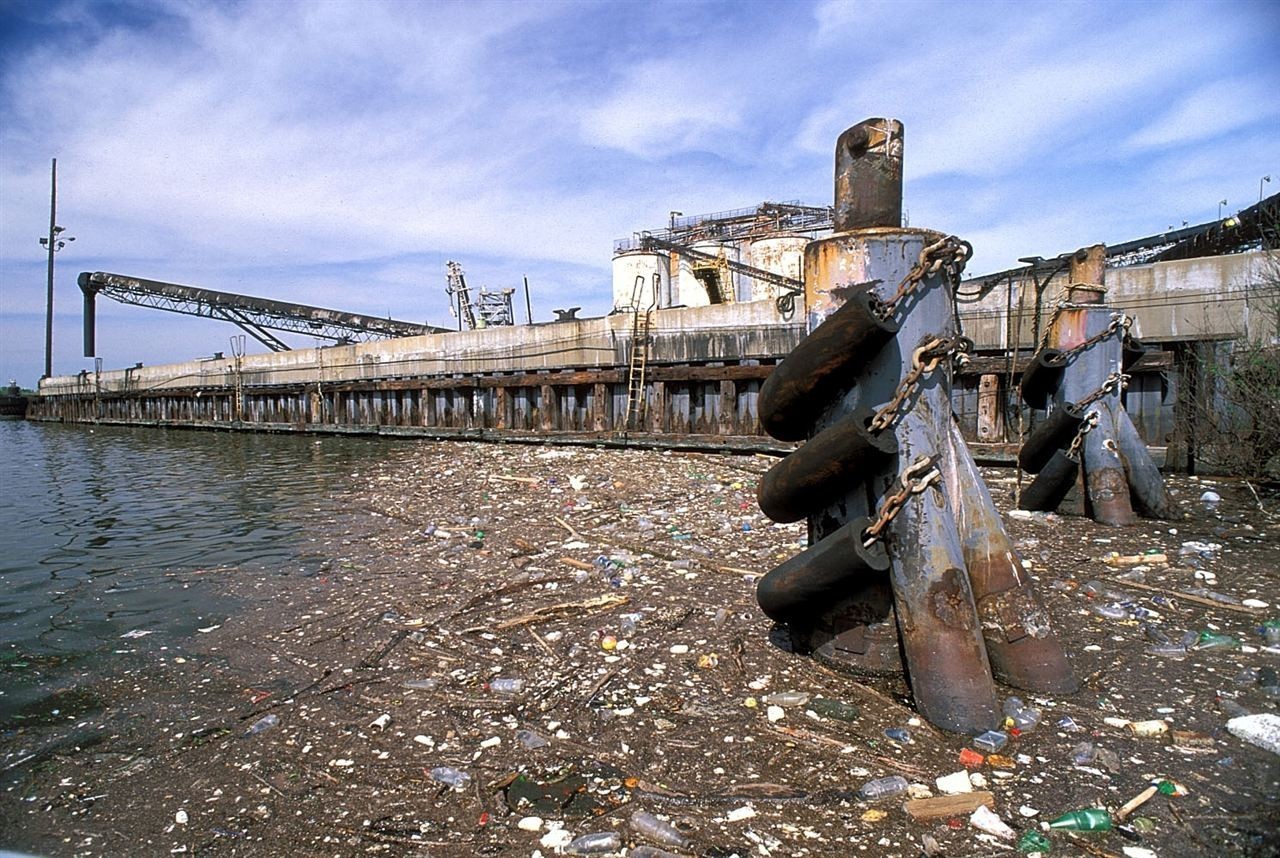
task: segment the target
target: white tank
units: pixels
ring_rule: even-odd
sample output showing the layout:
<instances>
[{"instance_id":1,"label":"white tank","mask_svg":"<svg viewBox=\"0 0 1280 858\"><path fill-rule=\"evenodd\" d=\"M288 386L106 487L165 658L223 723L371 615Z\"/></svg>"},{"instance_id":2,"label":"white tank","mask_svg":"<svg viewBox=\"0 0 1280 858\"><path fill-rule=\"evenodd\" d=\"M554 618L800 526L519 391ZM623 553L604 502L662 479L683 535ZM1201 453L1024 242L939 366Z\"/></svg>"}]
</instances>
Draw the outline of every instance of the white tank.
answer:
<instances>
[{"instance_id":1,"label":"white tank","mask_svg":"<svg viewBox=\"0 0 1280 858\"><path fill-rule=\"evenodd\" d=\"M810 239L804 235L780 234L754 240L749 247L749 265L797 280L803 280L804 251ZM781 290L773 284L752 279L749 284L750 290L750 300L772 300L777 298Z\"/></svg>"},{"instance_id":2,"label":"white tank","mask_svg":"<svg viewBox=\"0 0 1280 858\"><path fill-rule=\"evenodd\" d=\"M671 302L669 270L669 260L666 254L646 251L634 251L617 254L612 261L613 304L614 310L644 309L669 306ZM657 277L657 291L655 292L655 273ZM641 283L637 289L637 278Z\"/></svg>"},{"instance_id":3,"label":"white tank","mask_svg":"<svg viewBox=\"0 0 1280 858\"><path fill-rule=\"evenodd\" d=\"M713 303L705 285L696 275L696 269L706 267L709 263L705 260L694 260L682 255L679 260L679 271L677 281L677 301L687 306L705 306ZM705 240L693 243L690 247L694 250L717 257L723 255L727 261L736 262L740 260L739 247L733 243L714 240ZM720 294L714 303L729 303L739 301L739 276L736 272L728 271L728 284L720 284L720 289L729 294ZM725 272L721 271L719 276L723 277Z\"/></svg>"}]
</instances>

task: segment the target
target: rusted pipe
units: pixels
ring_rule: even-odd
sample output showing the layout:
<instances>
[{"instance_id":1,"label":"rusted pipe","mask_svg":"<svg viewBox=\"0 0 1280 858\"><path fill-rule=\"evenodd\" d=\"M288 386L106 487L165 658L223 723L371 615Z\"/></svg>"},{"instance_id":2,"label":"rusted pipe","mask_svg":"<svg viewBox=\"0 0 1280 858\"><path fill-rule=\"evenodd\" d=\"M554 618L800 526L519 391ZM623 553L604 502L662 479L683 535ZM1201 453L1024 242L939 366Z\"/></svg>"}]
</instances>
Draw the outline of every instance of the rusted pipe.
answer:
<instances>
[{"instance_id":1,"label":"rusted pipe","mask_svg":"<svg viewBox=\"0 0 1280 858\"><path fill-rule=\"evenodd\" d=\"M851 127L838 138L835 155L835 196L834 229L838 232L869 228L900 227L902 222L902 171L904 132L902 123L895 119L871 118Z\"/></svg>"},{"instance_id":2,"label":"rusted pipe","mask_svg":"<svg viewBox=\"0 0 1280 858\"><path fill-rule=\"evenodd\" d=\"M891 432L872 434L867 427L873 412L864 406L818 433L801 447L774 465L760 482L756 497L761 509L769 518L779 522L797 521L820 509L845 492L858 475L884 468L897 451L897 442Z\"/></svg>"},{"instance_id":3,"label":"rusted pipe","mask_svg":"<svg viewBox=\"0 0 1280 858\"><path fill-rule=\"evenodd\" d=\"M1065 651L1006 531L990 494L965 445L957 423L951 421L947 487L962 543L962 549L992 672L997 679L1011 686L1044 693L1069 693L1078 689L1078 682L1066 658Z\"/></svg>"}]
</instances>

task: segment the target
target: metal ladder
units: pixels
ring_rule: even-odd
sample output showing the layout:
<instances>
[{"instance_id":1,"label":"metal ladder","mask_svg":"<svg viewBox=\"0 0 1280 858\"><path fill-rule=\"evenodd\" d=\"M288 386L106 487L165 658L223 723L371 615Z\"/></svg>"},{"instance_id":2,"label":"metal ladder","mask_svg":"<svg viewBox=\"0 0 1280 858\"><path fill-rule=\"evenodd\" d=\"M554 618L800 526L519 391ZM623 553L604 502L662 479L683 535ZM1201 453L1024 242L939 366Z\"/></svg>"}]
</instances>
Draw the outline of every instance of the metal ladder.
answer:
<instances>
[{"instance_id":1,"label":"metal ladder","mask_svg":"<svg viewBox=\"0 0 1280 858\"><path fill-rule=\"evenodd\" d=\"M648 306L642 307L645 279L643 275L636 275L630 310L634 312L627 381L627 395L623 428L624 434L633 428L640 429L647 411L646 374L653 312L661 279L656 272L653 276L653 288Z\"/></svg>"}]
</instances>

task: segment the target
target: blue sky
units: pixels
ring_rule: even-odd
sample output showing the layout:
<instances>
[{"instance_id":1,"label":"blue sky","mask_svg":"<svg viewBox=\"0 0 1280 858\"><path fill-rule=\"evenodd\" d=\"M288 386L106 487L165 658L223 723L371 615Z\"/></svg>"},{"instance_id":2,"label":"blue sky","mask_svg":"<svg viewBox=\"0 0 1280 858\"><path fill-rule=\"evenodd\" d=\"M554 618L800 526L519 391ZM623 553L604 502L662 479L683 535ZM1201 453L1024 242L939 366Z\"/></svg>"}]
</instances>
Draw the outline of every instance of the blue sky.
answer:
<instances>
[{"instance_id":1,"label":"blue sky","mask_svg":"<svg viewBox=\"0 0 1280 858\"><path fill-rule=\"evenodd\" d=\"M1214 218L1224 197L1229 212L1257 201L1261 176L1280 178L1280 7L1274 2L1123 3L717 2L197 2L41 2L0 0L0 375L32 386L42 372L46 258L36 240L48 232L50 158L58 158L59 223L78 239L57 257L54 373L64 375L93 365L80 355L80 270L100 270L446 325L445 260L461 261L473 286L512 287L530 277L536 319L549 319L553 308L581 305L585 316L609 311L611 240L664 224L670 209L692 214L784 199L829 204L833 145L841 129L870 116L894 116L906 123L906 203L911 224L957 233L976 246L970 274L1010 267L1019 256L1057 253L1100 241L1116 242ZM107 368L175 361L226 350L231 325L100 301L98 350Z\"/></svg>"}]
</instances>

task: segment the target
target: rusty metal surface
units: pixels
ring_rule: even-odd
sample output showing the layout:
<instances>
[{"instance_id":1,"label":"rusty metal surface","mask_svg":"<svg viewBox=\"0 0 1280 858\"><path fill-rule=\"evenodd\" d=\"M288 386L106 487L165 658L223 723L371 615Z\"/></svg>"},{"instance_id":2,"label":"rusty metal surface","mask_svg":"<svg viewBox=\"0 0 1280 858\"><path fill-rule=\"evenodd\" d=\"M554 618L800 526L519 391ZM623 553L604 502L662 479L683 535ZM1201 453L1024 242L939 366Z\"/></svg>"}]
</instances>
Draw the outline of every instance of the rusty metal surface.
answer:
<instances>
[{"instance_id":1,"label":"rusty metal surface","mask_svg":"<svg viewBox=\"0 0 1280 858\"><path fill-rule=\"evenodd\" d=\"M848 295L848 301L812 326L811 332L772 372L761 388L759 403L760 422L767 433L780 440L798 441L810 434L820 411L841 388L850 385L851 368L868 360L894 337L898 326L891 321L881 319L874 313L872 295L864 290L871 284L862 283L863 291Z\"/></svg>"},{"instance_id":2,"label":"rusty metal surface","mask_svg":"<svg viewBox=\"0 0 1280 858\"><path fill-rule=\"evenodd\" d=\"M965 561L993 674L1003 682L1024 689L1048 693L1070 693L1079 687L1060 641L1008 535L989 492L965 446L958 425L950 423L950 439L947 491L952 498Z\"/></svg>"},{"instance_id":3,"label":"rusty metal surface","mask_svg":"<svg viewBox=\"0 0 1280 858\"><path fill-rule=\"evenodd\" d=\"M835 156L835 204L834 223L836 232L879 227L900 227L902 220L903 123L892 119L874 118L864 121L846 130L837 140Z\"/></svg>"},{"instance_id":4,"label":"rusty metal surface","mask_svg":"<svg viewBox=\"0 0 1280 858\"><path fill-rule=\"evenodd\" d=\"M887 466L897 451L897 443L892 433L873 434L866 428L872 412L864 406L820 432L769 470L759 484L757 498L762 511L777 522L795 522L826 505L845 491L857 476Z\"/></svg>"}]
</instances>

